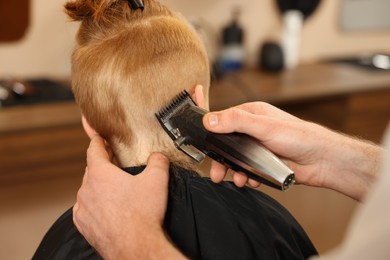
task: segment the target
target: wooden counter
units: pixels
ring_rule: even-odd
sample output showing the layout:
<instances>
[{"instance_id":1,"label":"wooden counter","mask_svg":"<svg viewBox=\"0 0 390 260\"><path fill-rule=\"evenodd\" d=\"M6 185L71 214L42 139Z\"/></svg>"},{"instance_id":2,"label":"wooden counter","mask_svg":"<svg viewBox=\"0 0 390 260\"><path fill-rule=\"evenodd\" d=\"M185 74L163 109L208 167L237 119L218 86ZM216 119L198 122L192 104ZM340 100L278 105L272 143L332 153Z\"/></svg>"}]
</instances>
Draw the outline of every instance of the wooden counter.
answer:
<instances>
[{"instance_id":1,"label":"wooden counter","mask_svg":"<svg viewBox=\"0 0 390 260\"><path fill-rule=\"evenodd\" d=\"M343 64L329 63L304 64L292 70L288 70L278 73L266 73L256 69L251 69L225 75L224 77L213 84L210 92L211 108L215 110L224 108L241 103L260 100L274 104L289 104L299 102L303 100L331 97L341 95L347 95L356 93L367 92L390 89L390 71L375 71Z\"/></svg>"},{"instance_id":2,"label":"wooden counter","mask_svg":"<svg viewBox=\"0 0 390 260\"><path fill-rule=\"evenodd\" d=\"M390 117L390 71L375 71L344 64L324 63L322 64L309 64L303 65L294 70L284 71L280 73L265 73L258 70L247 70L227 75L213 84L210 93L211 110L218 110L246 102L259 101L265 101L281 108L301 118L323 124L331 128L362 137L379 143Z\"/></svg>"},{"instance_id":3,"label":"wooden counter","mask_svg":"<svg viewBox=\"0 0 390 260\"><path fill-rule=\"evenodd\" d=\"M71 175L79 174L80 176L84 173L85 165L85 157L86 151L89 141L82 128L80 113L77 106L74 102L63 102L40 105L31 105L0 109L0 186L41 180L51 178L62 178Z\"/></svg>"}]
</instances>

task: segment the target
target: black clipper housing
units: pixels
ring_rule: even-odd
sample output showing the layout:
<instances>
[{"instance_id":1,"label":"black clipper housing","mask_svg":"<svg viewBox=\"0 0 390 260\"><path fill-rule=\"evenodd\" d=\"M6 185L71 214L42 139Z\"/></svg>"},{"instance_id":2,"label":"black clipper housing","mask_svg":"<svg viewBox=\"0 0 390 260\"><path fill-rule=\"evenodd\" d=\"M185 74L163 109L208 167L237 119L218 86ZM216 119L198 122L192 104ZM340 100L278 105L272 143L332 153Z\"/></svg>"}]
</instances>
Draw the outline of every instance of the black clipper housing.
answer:
<instances>
[{"instance_id":1,"label":"black clipper housing","mask_svg":"<svg viewBox=\"0 0 390 260\"><path fill-rule=\"evenodd\" d=\"M255 139L245 134L240 133L218 134L207 131L204 127L202 120L203 116L207 111L197 106L186 90L178 95L165 107L155 114L161 125L175 143L176 147L198 162L202 161L206 155L235 171L244 173L249 177L271 187L284 191L291 187L295 181L295 177L294 172L285 165L282 161Z\"/></svg>"}]
</instances>

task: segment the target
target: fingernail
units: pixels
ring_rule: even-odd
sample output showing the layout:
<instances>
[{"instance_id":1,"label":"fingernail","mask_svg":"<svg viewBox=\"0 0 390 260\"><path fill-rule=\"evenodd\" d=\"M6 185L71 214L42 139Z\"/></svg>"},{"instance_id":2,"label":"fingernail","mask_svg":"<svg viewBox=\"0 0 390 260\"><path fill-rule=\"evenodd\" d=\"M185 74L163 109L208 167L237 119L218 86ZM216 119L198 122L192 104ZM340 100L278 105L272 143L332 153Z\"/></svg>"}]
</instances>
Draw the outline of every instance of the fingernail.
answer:
<instances>
[{"instance_id":1,"label":"fingernail","mask_svg":"<svg viewBox=\"0 0 390 260\"><path fill-rule=\"evenodd\" d=\"M213 126L217 126L219 122L218 123L218 119L217 115L213 114L210 114L208 120L209 118L209 122L210 126L215 127Z\"/></svg>"}]
</instances>

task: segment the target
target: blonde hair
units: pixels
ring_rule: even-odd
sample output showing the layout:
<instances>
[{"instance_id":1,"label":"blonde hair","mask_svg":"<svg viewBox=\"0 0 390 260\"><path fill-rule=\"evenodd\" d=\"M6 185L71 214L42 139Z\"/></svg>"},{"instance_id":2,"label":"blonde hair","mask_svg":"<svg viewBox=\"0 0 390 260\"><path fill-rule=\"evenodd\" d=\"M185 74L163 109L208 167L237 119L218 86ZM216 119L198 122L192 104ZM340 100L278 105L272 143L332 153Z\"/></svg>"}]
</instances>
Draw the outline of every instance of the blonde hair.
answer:
<instances>
[{"instance_id":1,"label":"blonde hair","mask_svg":"<svg viewBox=\"0 0 390 260\"><path fill-rule=\"evenodd\" d=\"M154 114L183 89L190 90L197 84L202 84L207 90L210 83L210 72L205 48L193 28L180 16L154 0L144 0L145 10L131 10L126 0L77 0L69 2L65 5L66 12L73 20L81 22L77 37L78 45L75 49L72 58L72 88L77 102L84 116L94 129L110 142L116 153L123 153L125 149L130 149L134 156L141 153L145 154L154 151L164 152L175 161L185 160L181 153L177 152L168 136L159 125ZM145 156L141 156L139 163L144 163Z\"/></svg>"}]
</instances>

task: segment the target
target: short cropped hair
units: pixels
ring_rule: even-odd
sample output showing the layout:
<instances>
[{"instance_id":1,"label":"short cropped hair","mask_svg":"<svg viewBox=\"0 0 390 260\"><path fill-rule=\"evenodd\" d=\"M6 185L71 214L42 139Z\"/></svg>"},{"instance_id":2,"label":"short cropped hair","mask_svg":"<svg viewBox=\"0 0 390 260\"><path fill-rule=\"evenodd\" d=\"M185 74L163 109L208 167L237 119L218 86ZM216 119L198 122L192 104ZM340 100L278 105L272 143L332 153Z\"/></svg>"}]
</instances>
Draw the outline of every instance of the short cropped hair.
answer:
<instances>
[{"instance_id":1,"label":"short cropped hair","mask_svg":"<svg viewBox=\"0 0 390 260\"><path fill-rule=\"evenodd\" d=\"M184 89L189 90L197 84L205 86L207 94L210 83L210 72L208 58L203 44L195 31L184 18L170 10L155 0L144 0L144 9L131 10L127 0L76 0L68 2L65 6L66 12L73 20L81 22L77 37L77 45L72 56L72 87L76 101L86 119L95 130L110 142L118 142L128 147L143 145L142 140L147 139L155 146L169 154L173 147L172 142L159 125L154 113L168 103L173 97Z\"/></svg>"}]
</instances>

